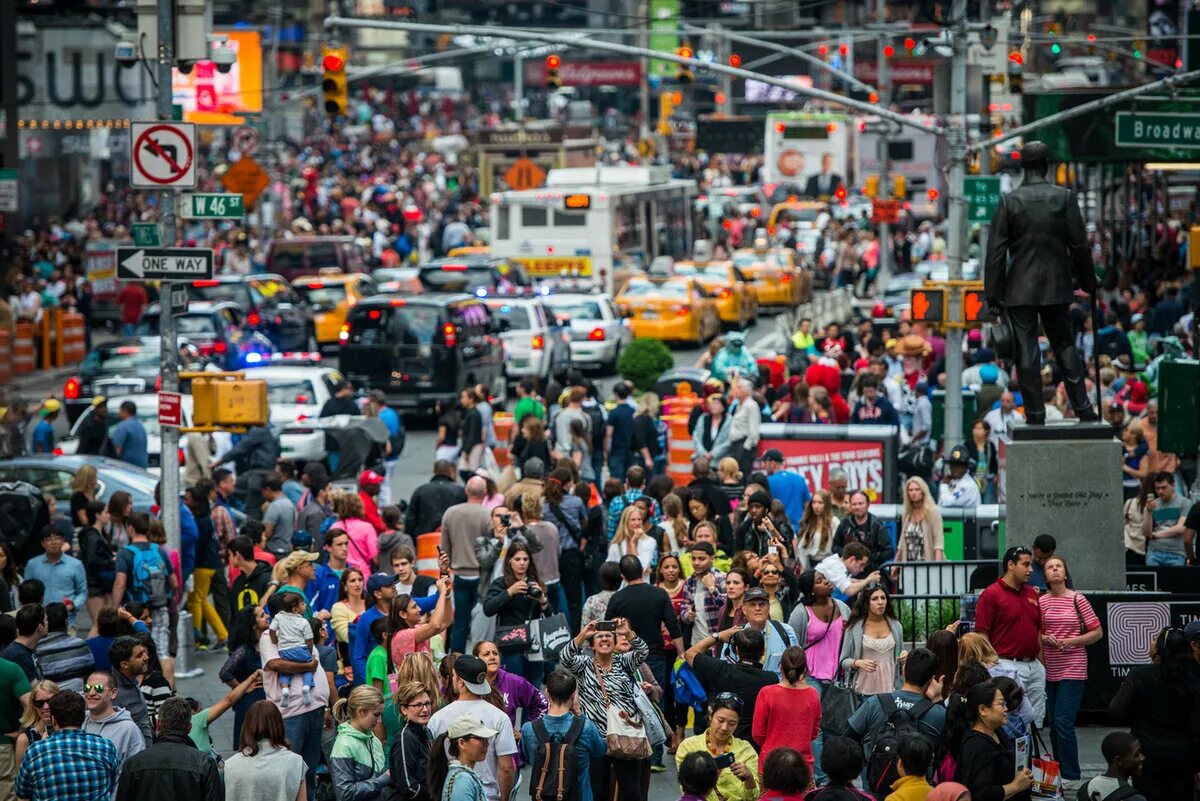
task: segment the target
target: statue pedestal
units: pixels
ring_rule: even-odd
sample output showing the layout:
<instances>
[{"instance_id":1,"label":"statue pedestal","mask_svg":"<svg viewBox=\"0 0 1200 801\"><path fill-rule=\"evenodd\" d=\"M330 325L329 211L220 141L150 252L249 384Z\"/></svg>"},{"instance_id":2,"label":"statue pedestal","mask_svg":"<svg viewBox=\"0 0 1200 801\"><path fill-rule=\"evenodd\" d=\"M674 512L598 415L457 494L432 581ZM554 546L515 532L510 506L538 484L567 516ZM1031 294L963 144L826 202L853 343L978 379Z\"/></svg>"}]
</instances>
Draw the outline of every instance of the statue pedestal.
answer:
<instances>
[{"instance_id":1,"label":"statue pedestal","mask_svg":"<svg viewBox=\"0 0 1200 801\"><path fill-rule=\"evenodd\" d=\"M1123 535L1122 448L1109 425L1069 423L1016 427L1013 433L1014 441L1007 447L1006 474L1006 544L1032 547L1033 540L1040 534L1051 534L1057 541L1056 553L1065 559L1075 588L1090 590L1124 590L1126 586Z\"/></svg>"}]
</instances>

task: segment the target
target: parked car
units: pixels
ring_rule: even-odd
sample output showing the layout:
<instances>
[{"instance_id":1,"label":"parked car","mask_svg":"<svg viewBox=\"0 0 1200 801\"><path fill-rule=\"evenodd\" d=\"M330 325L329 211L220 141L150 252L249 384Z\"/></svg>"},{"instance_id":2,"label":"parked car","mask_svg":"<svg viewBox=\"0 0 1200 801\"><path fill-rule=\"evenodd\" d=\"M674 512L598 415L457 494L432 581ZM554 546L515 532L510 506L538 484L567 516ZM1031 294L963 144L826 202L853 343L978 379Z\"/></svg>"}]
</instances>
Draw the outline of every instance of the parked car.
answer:
<instances>
[{"instance_id":1,"label":"parked car","mask_svg":"<svg viewBox=\"0 0 1200 801\"><path fill-rule=\"evenodd\" d=\"M81 455L62 455L58 456L38 455L0 461L0 482L25 481L54 496L61 508L66 509L72 493L71 482L82 465L90 464L97 469L97 499L107 502L116 491L126 491L132 496L134 511L149 512L154 505L154 489L159 480L156 475L119 460L101 456Z\"/></svg>"}]
</instances>

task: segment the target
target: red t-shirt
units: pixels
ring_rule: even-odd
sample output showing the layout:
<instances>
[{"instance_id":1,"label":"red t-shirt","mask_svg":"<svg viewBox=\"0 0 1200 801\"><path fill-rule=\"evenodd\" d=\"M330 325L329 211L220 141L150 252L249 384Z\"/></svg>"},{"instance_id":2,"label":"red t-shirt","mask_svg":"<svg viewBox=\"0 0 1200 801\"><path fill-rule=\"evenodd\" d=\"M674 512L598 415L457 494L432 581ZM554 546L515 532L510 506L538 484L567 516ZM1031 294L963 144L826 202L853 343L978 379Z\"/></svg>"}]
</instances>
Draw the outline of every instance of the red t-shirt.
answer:
<instances>
[{"instance_id":1,"label":"red t-shirt","mask_svg":"<svg viewBox=\"0 0 1200 801\"><path fill-rule=\"evenodd\" d=\"M980 595L976 608L975 632L986 635L1000 657L1012 659L1024 659L1037 658L1040 652L1041 612L1037 592L1027 584L1018 591L1013 589L1000 578Z\"/></svg>"},{"instance_id":2,"label":"red t-shirt","mask_svg":"<svg viewBox=\"0 0 1200 801\"><path fill-rule=\"evenodd\" d=\"M148 296L142 284L130 282L125 284L119 292L117 300L121 308L121 323L133 325L139 322L143 311L148 302Z\"/></svg>"},{"instance_id":3,"label":"red t-shirt","mask_svg":"<svg viewBox=\"0 0 1200 801\"><path fill-rule=\"evenodd\" d=\"M761 753L766 754L778 747L789 747L801 752L810 768L815 764L811 744L818 734L821 715L821 702L817 691L810 687L788 688L778 684L761 689L756 699L751 733L754 741L761 745Z\"/></svg>"}]
</instances>

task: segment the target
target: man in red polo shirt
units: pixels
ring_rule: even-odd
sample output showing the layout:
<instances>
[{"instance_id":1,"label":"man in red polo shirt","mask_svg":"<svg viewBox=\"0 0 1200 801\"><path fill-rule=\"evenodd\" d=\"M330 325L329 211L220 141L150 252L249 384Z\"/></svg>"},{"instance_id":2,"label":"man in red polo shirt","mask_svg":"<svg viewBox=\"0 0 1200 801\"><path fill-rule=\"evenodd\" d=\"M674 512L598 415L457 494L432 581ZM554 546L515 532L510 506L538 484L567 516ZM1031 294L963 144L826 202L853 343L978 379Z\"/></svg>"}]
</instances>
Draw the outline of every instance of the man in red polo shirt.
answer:
<instances>
[{"instance_id":1,"label":"man in red polo shirt","mask_svg":"<svg viewBox=\"0 0 1200 801\"><path fill-rule=\"evenodd\" d=\"M1022 546L1012 546L1004 554L1004 574L981 594L976 605L975 631L987 637L999 656L1002 664L1017 676L1033 709L1036 721L1040 723L1044 719L1046 695L1045 670L1039 659L1040 649L1041 615L1037 592L1028 584L1032 571L1033 560L1032 551Z\"/></svg>"}]
</instances>

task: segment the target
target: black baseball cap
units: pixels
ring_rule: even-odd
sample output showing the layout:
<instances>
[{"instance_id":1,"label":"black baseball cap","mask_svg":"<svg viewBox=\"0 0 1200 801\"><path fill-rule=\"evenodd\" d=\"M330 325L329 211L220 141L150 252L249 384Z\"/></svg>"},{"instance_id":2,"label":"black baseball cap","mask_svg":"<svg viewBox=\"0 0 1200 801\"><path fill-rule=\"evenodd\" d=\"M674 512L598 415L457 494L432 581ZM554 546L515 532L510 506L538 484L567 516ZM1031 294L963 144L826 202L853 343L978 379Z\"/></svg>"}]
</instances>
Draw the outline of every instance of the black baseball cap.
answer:
<instances>
[{"instance_id":1,"label":"black baseball cap","mask_svg":"<svg viewBox=\"0 0 1200 801\"><path fill-rule=\"evenodd\" d=\"M454 671L472 693L479 696L486 696L490 694L492 688L488 682L486 665L480 658L467 654L459 656L454 663Z\"/></svg>"},{"instance_id":2,"label":"black baseball cap","mask_svg":"<svg viewBox=\"0 0 1200 801\"><path fill-rule=\"evenodd\" d=\"M776 462L783 463L785 460L784 456L781 450L777 448L770 448L761 457L762 462Z\"/></svg>"}]
</instances>

